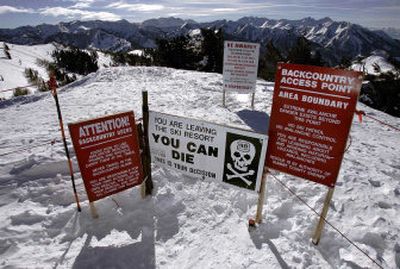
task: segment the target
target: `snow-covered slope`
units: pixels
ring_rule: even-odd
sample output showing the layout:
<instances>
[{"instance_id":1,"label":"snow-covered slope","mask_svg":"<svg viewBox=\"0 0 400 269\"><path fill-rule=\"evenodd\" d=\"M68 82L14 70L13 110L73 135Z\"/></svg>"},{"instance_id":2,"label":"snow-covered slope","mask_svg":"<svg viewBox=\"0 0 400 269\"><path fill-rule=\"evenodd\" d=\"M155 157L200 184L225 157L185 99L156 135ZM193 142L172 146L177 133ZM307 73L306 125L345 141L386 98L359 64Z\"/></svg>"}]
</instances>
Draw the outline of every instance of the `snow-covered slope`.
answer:
<instances>
[{"instance_id":1,"label":"snow-covered slope","mask_svg":"<svg viewBox=\"0 0 400 269\"><path fill-rule=\"evenodd\" d=\"M8 43L9 51L12 58L8 59L5 57L1 57L2 49L0 51L0 98L8 99L13 95L12 91L3 92L1 91L18 87L22 87L30 84L24 74L25 69L28 68L38 71L38 75L46 81L49 79L46 69L38 63L39 59L52 62L54 60L51 55L57 46L60 48L62 46L52 44L38 45L31 46L11 44ZM98 51L98 65L100 69L102 68L112 66L112 61L111 56L100 51ZM27 87L32 93L38 90L34 87Z\"/></svg>"},{"instance_id":2,"label":"snow-covered slope","mask_svg":"<svg viewBox=\"0 0 400 269\"><path fill-rule=\"evenodd\" d=\"M388 61L386 57L379 55L372 55L368 57L367 57L359 62L354 63L349 67L353 70L358 71L365 72L366 74L377 75L390 72L397 76L400 74L399 73L394 66L390 63Z\"/></svg>"},{"instance_id":3,"label":"snow-covered slope","mask_svg":"<svg viewBox=\"0 0 400 269\"><path fill-rule=\"evenodd\" d=\"M332 65L339 64L343 57L352 59L358 55L368 55L373 51L379 49L384 50L393 55L400 55L400 42L393 39L383 32L375 32L356 24L339 21L334 21L330 18L316 19L309 17L299 20L289 20L285 19L277 20L273 20L264 18L246 17L235 21L220 21L217 25L224 28L225 33L236 37L255 42L259 42L264 45L271 40L275 46L279 48L283 53L287 53L289 49L293 46L299 36L304 36L314 44L315 49L321 50L323 58Z\"/></svg>"},{"instance_id":4,"label":"snow-covered slope","mask_svg":"<svg viewBox=\"0 0 400 269\"><path fill-rule=\"evenodd\" d=\"M7 44L10 50L11 59L0 58L0 75L4 80L0 79L0 91L6 89L25 86L30 84L24 74L25 68L31 68L38 71L39 76L46 80L48 80L47 72L44 67L38 65L37 60L42 59L50 61L52 60L51 54L55 47L53 44L40 45L30 46ZM13 92L8 92L4 93L0 93L0 97L7 98L12 96ZM32 86L29 90L33 91L35 90Z\"/></svg>"},{"instance_id":5,"label":"snow-covered slope","mask_svg":"<svg viewBox=\"0 0 400 269\"><path fill-rule=\"evenodd\" d=\"M35 98L23 97L2 102L0 106L0 116L2 123L0 130L0 267L7 268L230 268L376 268L374 264L330 227L326 227L320 245L314 246L310 241L317 219L312 212L278 184L272 176L268 178L263 223L255 230L248 231L247 222L256 212L257 196L221 185L188 178L177 172L153 166L154 196L141 200L138 187L96 202L100 218L94 221L90 216L88 204L80 174L73 156L78 193L82 201L83 213L76 212L63 146L59 141L51 146L50 140L60 137L54 100L47 92ZM261 80L257 82L254 112L249 107L249 96L227 94L227 108L222 107L222 75L151 67L118 67L100 70L60 90L59 97L65 124L121 111L134 110L137 118L141 117L141 90L148 89L151 110L174 114L248 129L251 127L265 131L271 104L273 84ZM399 133L368 119L360 124L355 118L351 132L351 145L345 155L328 217L332 223L385 268L398 268L400 264L400 160ZM319 212L327 191L326 187L276 172L277 177ZM400 128L400 120L358 104L358 108ZM5 154L23 148L30 150Z\"/></svg>"},{"instance_id":6,"label":"snow-covered slope","mask_svg":"<svg viewBox=\"0 0 400 269\"><path fill-rule=\"evenodd\" d=\"M100 29L96 29L90 30L91 29L83 31L77 32L63 32L59 33L51 38L56 42L69 46L72 46L80 48L86 48L102 50L113 51L115 52L127 50L131 47L131 43L125 39L109 33L104 30Z\"/></svg>"}]
</instances>

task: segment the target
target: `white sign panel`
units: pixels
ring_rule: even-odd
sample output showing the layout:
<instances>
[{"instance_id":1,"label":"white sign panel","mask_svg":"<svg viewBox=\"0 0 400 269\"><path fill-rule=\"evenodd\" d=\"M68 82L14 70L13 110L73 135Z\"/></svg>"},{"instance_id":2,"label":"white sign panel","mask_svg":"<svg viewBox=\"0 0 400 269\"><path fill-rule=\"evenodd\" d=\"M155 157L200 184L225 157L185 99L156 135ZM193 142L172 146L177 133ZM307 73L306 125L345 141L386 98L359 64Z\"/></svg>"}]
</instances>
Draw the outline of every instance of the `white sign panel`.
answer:
<instances>
[{"instance_id":1,"label":"white sign panel","mask_svg":"<svg viewBox=\"0 0 400 269\"><path fill-rule=\"evenodd\" d=\"M257 75L259 55L259 49L260 45L256 43L241 42L233 41L225 41L224 46L223 78L223 83L224 91L231 91L242 93L253 93L255 90Z\"/></svg>"},{"instance_id":2,"label":"white sign panel","mask_svg":"<svg viewBox=\"0 0 400 269\"><path fill-rule=\"evenodd\" d=\"M186 175L216 182L223 182L238 187L254 191L259 190L265 160L267 136L266 135L196 120L155 112L150 112L149 121L149 137L151 152L151 156L153 163L180 171Z\"/></svg>"}]
</instances>

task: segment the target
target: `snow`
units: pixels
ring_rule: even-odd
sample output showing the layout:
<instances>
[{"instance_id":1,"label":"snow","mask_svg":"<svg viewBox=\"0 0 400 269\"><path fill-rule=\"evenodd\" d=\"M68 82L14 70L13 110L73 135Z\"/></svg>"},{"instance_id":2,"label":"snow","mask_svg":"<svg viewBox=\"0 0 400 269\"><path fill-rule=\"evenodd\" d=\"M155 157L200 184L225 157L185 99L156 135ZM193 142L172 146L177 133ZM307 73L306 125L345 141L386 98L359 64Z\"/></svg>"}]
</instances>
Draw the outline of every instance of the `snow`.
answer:
<instances>
[{"instance_id":1,"label":"snow","mask_svg":"<svg viewBox=\"0 0 400 269\"><path fill-rule=\"evenodd\" d=\"M10 49L11 60L4 58L0 58L0 76L4 77L4 81L0 80L0 91L3 90L12 88L25 86L30 84L24 75L25 68L31 68L37 71L39 75L46 80L48 80L47 72L45 68L38 65L37 63L37 59L42 59L50 61L52 60L51 54L54 49L55 51L55 46L51 44L30 46L10 44L7 44ZM12 96L13 92L8 92L6 93L0 93L0 97L8 98L8 97ZM35 89L30 88L32 92Z\"/></svg>"},{"instance_id":2,"label":"snow","mask_svg":"<svg viewBox=\"0 0 400 269\"><path fill-rule=\"evenodd\" d=\"M194 29L189 32L189 36L194 37L192 36L197 36L201 34L201 30L197 28L198 29Z\"/></svg>"},{"instance_id":3,"label":"snow","mask_svg":"<svg viewBox=\"0 0 400 269\"><path fill-rule=\"evenodd\" d=\"M134 49L136 50L132 50L128 52L128 54L140 56L143 56L144 52L144 50L138 49Z\"/></svg>"},{"instance_id":4,"label":"snow","mask_svg":"<svg viewBox=\"0 0 400 269\"><path fill-rule=\"evenodd\" d=\"M111 55L100 51L97 51L98 57L97 63L100 70L101 69L106 68L112 66L113 63Z\"/></svg>"},{"instance_id":5,"label":"snow","mask_svg":"<svg viewBox=\"0 0 400 269\"><path fill-rule=\"evenodd\" d=\"M246 221L256 213L257 196L224 185L188 178L175 171L153 166L152 174L155 187L153 196L142 199L137 187L96 202L100 219L91 219L87 198L69 138L78 192L83 212L77 213L62 142L35 147L60 136L54 100L49 93L42 93L35 98L29 97L14 98L0 103L0 116L2 124L0 131L0 267L9 268L377 268L374 264L330 227L325 227L320 244L315 247L310 240L318 219L310 210L289 193L272 177L268 177L263 223L256 229L249 230ZM197 72L154 67L116 67L102 69L59 90L59 97L65 124L117 112L134 110L137 119L141 117L141 90L149 90L149 104L151 110L248 129L266 130L268 116L270 112L273 83L257 80L254 111L250 109L250 96L227 93L227 108L222 107L222 76L218 74ZM351 133L351 145L344 158L341 170L327 219L385 268L398 268L400 264L400 186L399 133L368 119L359 124L355 116ZM319 212L327 191L324 186L276 172L275 176L280 179ZM358 103L358 108L390 124L400 127L400 120ZM19 148L31 148L30 150L4 155Z\"/></svg>"},{"instance_id":6,"label":"snow","mask_svg":"<svg viewBox=\"0 0 400 269\"><path fill-rule=\"evenodd\" d=\"M128 50L131 46L130 42L122 38L117 37L104 31L97 31L93 37L92 40L93 41L89 44L89 48L93 49L97 49L109 51L115 51L115 52Z\"/></svg>"},{"instance_id":7,"label":"snow","mask_svg":"<svg viewBox=\"0 0 400 269\"><path fill-rule=\"evenodd\" d=\"M13 96L13 91L1 92L3 90L30 85L30 84L24 74L25 69L28 68L38 71L39 76L43 78L46 82L49 78L48 77L47 71L43 66L38 65L37 60L42 59L52 62L54 60L51 55L56 48L56 46L52 44L28 46L22 45L8 44L12 59L10 60L5 57L1 57L4 49L0 49L0 98L8 99ZM110 55L100 51L97 51L98 57L98 65L100 69L111 66L113 62ZM38 90L34 87L28 87L28 88L32 94ZM77 78L81 75L76 74ZM88 54L91 51L87 50Z\"/></svg>"},{"instance_id":8,"label":"snow","mask_svg":"<svg viewBox=\"0 0 400 269\"><path fill-rule=\"evenodd\" d=\"M378 55L372 55L364 59L359 63L354 63L350 66L352 70L366 72L367 74L378 75L382 73L391 72L395 74L399 75L399 73L394 66L390 63L388 61L386 57ZM375 66L379 66L380 70L376 70Z\"/></svg>"},{"instance_id":9,"label":"snow","mask_svg":"<svg viewBox=\"0 0 400 269\"><path fill-rule=\"evenodd\" d=\"M91 30L90 29L92 28L86 27L83 25L82 25L77 28L85 31Z\"/></svg>"}]
</instances>

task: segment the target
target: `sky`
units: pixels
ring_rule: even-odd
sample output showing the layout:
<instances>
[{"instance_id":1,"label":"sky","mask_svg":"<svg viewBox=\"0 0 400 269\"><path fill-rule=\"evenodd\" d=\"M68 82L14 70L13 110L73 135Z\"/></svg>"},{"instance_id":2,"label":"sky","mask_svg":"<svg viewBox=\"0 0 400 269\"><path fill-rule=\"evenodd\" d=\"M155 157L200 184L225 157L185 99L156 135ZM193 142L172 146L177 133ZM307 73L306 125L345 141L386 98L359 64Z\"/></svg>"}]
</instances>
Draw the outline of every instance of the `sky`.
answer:
<instances>
[{"instance_id":1,"label":"sky","mask_svg":"<svg viewBox=\"0 0 400 269\"><path fill-rule=\"evenodd\" d=\"M272 19L300 19L306 17L312 17L316 19L328 17L338 21L348 21L372 28L378 28L389 27L400 28L400 0L270 0L258 0L254 1L238 0L221 1L199 0L178 1L174 0L151 0L147 1L135 0L122 0L118 1L104 0L0 0L0 28L13 28L25 25L36 25L44 23L55 24L62 21L81 20L92 20L96 19L113 21L123 19L133 22L141 22L148 19L171 16L184 19L192 19L199 22L211 21L221 19L235 20L244 16L266 17Z\"/></svg>"}]
</instances>

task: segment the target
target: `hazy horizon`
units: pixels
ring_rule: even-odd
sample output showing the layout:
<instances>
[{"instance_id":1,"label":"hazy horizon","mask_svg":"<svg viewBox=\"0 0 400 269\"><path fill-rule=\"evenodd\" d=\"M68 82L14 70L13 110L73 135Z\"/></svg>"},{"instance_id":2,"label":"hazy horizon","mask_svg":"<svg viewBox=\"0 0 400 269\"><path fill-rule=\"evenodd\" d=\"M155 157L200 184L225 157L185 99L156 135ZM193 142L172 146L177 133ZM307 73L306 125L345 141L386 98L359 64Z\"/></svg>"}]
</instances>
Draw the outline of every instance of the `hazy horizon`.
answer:
<instances>
[{"instance_id":1,"label":"hazy horizon","mask_svg":"<svg viewBox=\"0 0 400 269\"><path fill-rule=\"evenodd\" d=\"M224 1L198 0L179 1L171 0L156 0L144 1L126 0L122 1L98 0L0 0L0 28L14 28L27 25L52 24L76 20L97 20L115 21L123 19L133 22L142 22L149 19L164 17L174 17L184 19L190 19L200 22L208 22L221 19L234 20L249 16L273 19L284 19L297 20L308 17L318 19L329 17L335 21L347 21L371 28L385 28L389 27L396 28L400 25L400 2L391 0L384 0L380 1L374 0L338 0L333 2L329 0L300 0L296 1L288 0L273 0L267 1L257 0L253 1L239 0Z\"/></svg>"}]
</instances>

